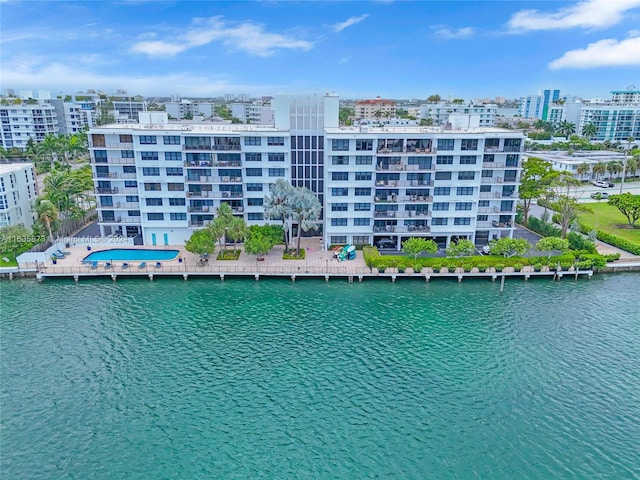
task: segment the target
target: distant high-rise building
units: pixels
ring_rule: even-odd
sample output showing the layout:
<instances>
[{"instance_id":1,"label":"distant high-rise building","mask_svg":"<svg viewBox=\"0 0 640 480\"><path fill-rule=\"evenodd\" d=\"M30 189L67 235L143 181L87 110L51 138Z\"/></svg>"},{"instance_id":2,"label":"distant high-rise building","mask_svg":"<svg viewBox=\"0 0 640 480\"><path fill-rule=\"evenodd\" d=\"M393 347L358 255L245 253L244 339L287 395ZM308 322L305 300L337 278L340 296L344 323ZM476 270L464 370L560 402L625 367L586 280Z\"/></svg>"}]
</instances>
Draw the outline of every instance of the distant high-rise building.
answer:
<instances>
[{"instance_id":1,"label":"distant high-rise building","mask_svg":"<svg viewBox=\"0 0 640 480\"><path fill-rule=\"evenodd\" d=\"M560 100L560 90L544 90L543 92L537 95L533 96L522 97L520 101L520 115L525 118L535 118L546 121L549 121L549 114L550 106Z\"/></svg>"},{"instance_id":2,"label":"distant high-rise building","mask_svg":"<svg viewBox=\"0 0 640 480\"><path fill-rule=\"evenodd\" d=\"M59 133L59 129L57 115L54 107L47 103L39 103L33 99L29 101L23 101L18 104L0 104L0 120L2 127L0 134L0 145L6 149L14 147L24 150L30 137L36 142L41 142L46 135Z\"/></svg>"}]
</instances>

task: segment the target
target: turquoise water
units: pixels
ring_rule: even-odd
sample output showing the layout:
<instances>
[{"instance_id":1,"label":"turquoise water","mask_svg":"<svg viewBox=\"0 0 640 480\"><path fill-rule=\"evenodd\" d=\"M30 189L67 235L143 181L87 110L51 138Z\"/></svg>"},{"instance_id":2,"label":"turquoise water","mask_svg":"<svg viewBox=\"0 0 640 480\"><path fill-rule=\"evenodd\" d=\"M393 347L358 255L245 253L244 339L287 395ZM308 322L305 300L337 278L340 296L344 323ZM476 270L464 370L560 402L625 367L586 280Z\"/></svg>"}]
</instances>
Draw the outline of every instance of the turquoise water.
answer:
<instances>
[{"instance_id":1,"label":"turquoise water","mask_svg":"<svg viewBox=\"0 0 640 480\"><path fill-rule=\"evenodd\" d=\"M507 280L503 295L491 281L373 282L356 283L315 281L175 279L101 281L5 281L1 284L1 478L156 479L338 478L467 479L640 479L640 274L597 275L591 280L533 281Z\"/></svg>"},{"instance_id":2,"label":"turquoise water","mask_svg":"<svg viewBox=\"0 0 640 480\"><path fill-rule=\"evenodd\" d=\"M82 262L103 261L166 261L175 260L179 254L179 250L166 250L144 249L107 249L109 250L96 251L86 256Z\"/></svg>"}]
</instances>

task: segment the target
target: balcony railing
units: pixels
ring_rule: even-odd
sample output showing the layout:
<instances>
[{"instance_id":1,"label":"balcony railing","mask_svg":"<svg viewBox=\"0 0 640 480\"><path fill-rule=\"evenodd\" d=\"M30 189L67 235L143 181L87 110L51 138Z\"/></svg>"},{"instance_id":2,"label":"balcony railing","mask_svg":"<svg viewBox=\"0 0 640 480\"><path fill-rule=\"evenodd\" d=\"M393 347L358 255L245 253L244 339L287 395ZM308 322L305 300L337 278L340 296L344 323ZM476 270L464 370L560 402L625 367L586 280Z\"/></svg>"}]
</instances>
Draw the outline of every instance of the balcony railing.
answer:
<instances>
[{"instance_id":1,"label":"balcony railing","mask_svg":"<svg viewBox=\"0 0 640 480\"><path fill-rule=\"evenodd\" d=\"M225 191L223 192L212 192L212 198L221 199L238 199L243 198L243 193L241 192L229 192Z\"/></svg>"},{"instance_id":2,"label":"balcony railing","mask_svg":"<svg viewBox=\"0 0 640 480\"><path fill-rule=\"evenodd\" d=\"M188 207L188 212L191 213L208 213L213 211L213 206L191 206L193 207Z\"/></svg>"},{"instance_id":3,"label":"balcony railing","mask_svg":"<svg viewBox=\"0 0 640 480\"><path fill-rule=\"evenodd\" d=\"M413 187L417 188L424 187L431 187L434 185L434 181L410 180L403 181L399 180L377 180L376 183L376 187Z\"/></svg>"},{"instance_id":4,"label":"balcony railing","mask_svg":"<svg viewBox=\"0 0 640 480\"><path fill-rule=\"evenodd\" d=\"M184 144L183 146L182 144L183 150L188 150L207 151L211 151L213 146L209 145L188 145Z\"/></svg>"},{"instance_id":5,"label":"balcony railing","mask_svg":"<svg viewBox=\"0 0 640 480\"><path fill-rule=\"evenodd\" d=\"M220 162L215 162L215 166L218 167L241 167L241 162L239 161L218 161Z\"/></svg>"},{"instance_id":6,"label":"balcony railing","mask_svg":"<svg viewBox=\"0 0 640 480\"><path fill-rule=\"evenodd\" d=\"M215 145L213 146L213 150L218 151L238 151L242 150L240 145L234 145L236 144L232 145Z\"/></svg>"},{"instance_id":7,"label":"balcony railing","mask_svg":"<svg viewBox=\"0 0 640 480\"><path fill-rule=\"evenodd\" d=\"M479 194L479 198L482 199L490 199L501 198L501 196L500 192L482 192Z\"/></svg>"},{"instance_id":8,"label":"balcony railing","mask_svg":"<svg viewBox=\"0 0 640 480\"><path fill-rule=\"evenodd\" d=\"M486 169L503 169L506 167L505 163L497 162L483 162L482 166Z\"/></svg>"},{"instance_id":9,"label":"balcony railing","mask_svg":"<svg viewBox=\"0 0 640 480\"><path fill-rule=\"evenodd\" d=\"M481 184L488 184L503 183L503 178L501 177L481 177Z\"/></svg>"},{"instance_id":10,"label":"balcony railing","mask_svg":"<svg viewBox=\"0 0 640 480\"><path fill-rule=\"evenodd\" d=\"M97 208L100 209L138 209L140 205L139 202L115 202L110 205L104 204L98 201Z\"/></svg>"},{"instance_id":11,"label":"balcony railing","mask_svg":"<svg viewBox=\"0 0 640 480\"><path fill-rule=\"evenodd\" d=\"M215 177L211 176L204 176L194 177L188 176L185 181L188 183L211 183Z\"/></svg>"},{"instance_id":12,"label":"balcony railing","mask_svg":"<svg viewBox=\"0 0 640 480\"><path fill-rule=\"evenodd\" d=\"M184 166L189 168L208 167L213 167L213 161L184 161Z\"/></svg>"},{"instance_id":13,"label":"balcony railing","mask_svg":"<svg viewBox=\"0 0 640 480\"><path fill-rule=\"evenodd\" d=\"M118 193L118 188L97 188L96 191L100 194L114 194Z\"/></svg>"},{"instance_id":14,"label":"balcony railing","mask_svg":"<svg viewBox=\"0 0 640 480\"><path fill-rule=\"evenodd\" d=\"M210 190L203 190L201 191L187 191L186 193L188 198L213 198L213 192Z\"/></svg>"},{"instance_id":15,"label":"balcony railing","mask_svg":"<svg viewBox=\"0 0 640 480\"><path fill-rule=\"evenodd\" d=\"M141 217L125 217L118 216L114 217L110 217L99 219L99 223L118 223L116 224L125 223L129 223L140 224L141 222Z\"/></svg>"},{"instance_id":16,"label":"balcony railing","mask_svg":"<svg viewBox=\"0 0 640 480\"><path fill-rule=\"evenodd\" d=\"M103 164L124 165L135 165L135 158L95 158L92 163L99 164Z\"/></svg>"},{"instance_id":17,"label":"balcony railing","mask_svg":"<svg viewBox=\"0 0 640 480\"><path fill-rule=\"evenodd\" d=\"M203 227L209 224L211 222L207 220L205 221L189 221L188 223L188 227L190 228L194 228Z\"/></svg>"},{"instance_id":18,"label":"balcony railing","mask_svg":"<svg viewBox=\"0 0 640 480\"><path fill-rule=\"evenodd\" d=\"M415 195L407 196L388 195L384 197L377 196L373 198L376 203L421 203L430 202L434 201L432 196Z\"/></svg>"},{"instance_id":19,"label":"balcony railing","mask_svg":"<svg viewBox=\"0 0 640 480\"><path fill-rule=\"evenodd\" d=\"M242 183L242 177L224 176L220 177L211 177L212 179L212 183Z\"/></svg>"},{"instance_id":20,"label":"balcony railing","mask_svg":"<svg viewBox=\"0 0 640 480\"><path fill-rule=\"evenodd\" d=\"M374 211L374 217L379 219L380 218L431 218L431 212L418 212L411 210L404 211Z\"/></svg>"},{"instance_id":21,"label":"balcony railing","mask_svg":"<svg viewBox=\"0 0 640 480\"><path fill-rule=\"evenodd\" d=\"M100 143L91 145L92 148L96 148L100 149L102 148L113 149L130 150L134 148L134 143L118 142L110 142L108 143Z\"/></svg>"},{"instance_id":22,"label":"balcony railing","mask_svg":"<svg viewBox=\"0 0 640 480\"><path fill-rule=\"evenodd\" d=\"M408 226L396 226L394 229L394 233L428 233L432 230L428 226L416 225L410 225Z\"/></svg>"}]
</instances>

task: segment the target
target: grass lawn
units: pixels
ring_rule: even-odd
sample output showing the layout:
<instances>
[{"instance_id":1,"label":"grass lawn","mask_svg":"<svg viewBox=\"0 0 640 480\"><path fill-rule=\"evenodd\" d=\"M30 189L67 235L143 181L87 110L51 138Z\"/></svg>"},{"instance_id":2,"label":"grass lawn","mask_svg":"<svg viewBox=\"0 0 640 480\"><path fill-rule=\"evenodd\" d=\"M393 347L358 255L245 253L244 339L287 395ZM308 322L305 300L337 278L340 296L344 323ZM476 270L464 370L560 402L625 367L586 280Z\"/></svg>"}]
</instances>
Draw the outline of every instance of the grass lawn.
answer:
<instances>
[{"instance_id":1,"label":"grass lawn","mask_svg":"<svg viewBox=\"0 0 640 480\"><path fill-rule=\"evenodd\" d=\"M17 261L13 253L3 252L1 253L0 254L0 267L17 267L18 265ZM3 259L5 258L9 259L9 262L7 262Z\"/></svg>"},{"instance_id":2,"label":"grass lawn","mask_svg":"<svg viewBox=\"0 0 640 480\"><path fill-rule=\"evenodd\" d=\"M640 244L640 222L636 222L636 228L631 228L628 224L628 220L618 209L612 206L608 205L606 201L586 204L593 212L579 215L579 220L583 223L590 226L607 232L636 243Z\"/></svg>"}]
</instances>

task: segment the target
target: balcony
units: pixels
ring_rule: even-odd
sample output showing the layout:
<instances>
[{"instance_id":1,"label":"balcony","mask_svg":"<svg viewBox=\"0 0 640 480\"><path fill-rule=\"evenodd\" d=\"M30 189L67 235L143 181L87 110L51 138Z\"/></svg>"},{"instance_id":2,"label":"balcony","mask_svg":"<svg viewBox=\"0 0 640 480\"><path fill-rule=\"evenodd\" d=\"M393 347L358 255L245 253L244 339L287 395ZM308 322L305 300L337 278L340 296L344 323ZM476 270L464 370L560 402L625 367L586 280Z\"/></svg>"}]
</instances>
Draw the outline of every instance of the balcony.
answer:
<instances>
[{"instance_id":1,"label":"balcony","mask_svg":"<svg viewBox=\"0 0 640 480\"><path fill-rule=\"evenodd\" d=\"M503 183L503 178L501 177L482 177L481 180L481 184L490 184Z\"/></svg>"},{"instance_id":2,"label":"balcony","mask_svg":"<svg viewBox=\"0 0 640 480\"><path fill-rule=\"evenodd\" d=\"M98 194L114 194L118 193L118 188L97 188L96 190Z\"/></svg>"},{"instance_id":3,"label":"balcony","mask_svg":"<svg viewBox=\"0 0 640 480\"><path fill-rule=\"evenodd\" d=\"M204 176L194 177L188 176L185 181L188 183L211 183L215 177L209 176Z\"/></svg>"},{"instance_id":4,"label":"balcony","mask_svg":"<svg viewBox=\"0 0 640 480\"><path fill-rule=\"evenodd\" d=\"M482 162L482 167L486 169L503 169L506 167L505 163L493 162Z\"/></svg>"},{"instance_id":5,"label":"balcony","mask_svg":"<svg viewBox=\"0 0 640 480\"><path fill-rule=\"evenodd\" d=\"M212 179L212 183L242 183L242 177L221 176L223 177L211 177Z\"/></svg>"},{"instance_id":6,"label":"balcony","mask_svg":"<svg viewBox=\"0 0 640 480\"><path fill-rule=\"evenodd\" d=\"M215 162L215 167L234 167L238 168L242 166L240 161L218 161L220 162Z\"/></svg>"},{"instance_id":7,"label":"balcony","mask_svg":"<svg viewBox=\"0 0 640 480\"><path fill-rule=\"evenodd\" d=\"M238 144L229 144L227 145L215 145L213 146L213 150L218 151L240 151L241 149L240 145Z\"/></svg>"},{"instance_id":8,"label":"balcony","mask_svg":"<svg viewBox=\"0 0 640 480\"><path fill-rule=\"evenodd\" d=\"M212 149L211 145L188 145L184 144L186 145L182 145L182 149L184 150L203 151L211 151Z\"/></svg>"},{"instance_id":9,"label":"balcony","mask_svg":"<svg viewBox=\"0 0 640 480\"><path fill-rule=\"evenodd\" d=\"M386 165L382 164L378 164L376 167L376 171L403 171L407 170L407 165L403 163L398 163L396 164L388 164Z\"/></svg>"},{"instance_id":10,"label":"balcony","mask_svg":"<svg viewBox=\"0 0 640 480\"><path fill-rule=\"evenodd\" d=\"M123 223L132 224L130 223L137 224L141 224L141 217L125 217L117 216L115 217L110 217L99 219L99 223L108 224L119 224Z\"/></svg>"},{"instance_id":11,"label":"balcony","mask_svg":"<svg viewBox=\"0 0 640 480\"><path fill-rule=\"evenodd\" d=\"M186 193L188 198L213 198L213 192L210 190L202 190L200 191L187 191Z\"/></svg>"},{"instance_id":12,"label":"balcony","mask_svg":"<svg viewBox=\"0 0 640 480\"><path fill-rule=\"evenodd\" d=\"M97 208L100 209L139 209L139 202L115 202L110 205L104 204L98 201Z\"/></svg>"},{"instance_id":13,"label":"balcony","mask_svg":"<svg viewBox=\"0 0 640 480\"><path fill-rule=\"evenodd\" d=\"M209 220L204 220L206 221L189 221L188 223L188 227L191 228L196 228L203 227L207 226L210 222Z\"/></svg>"},{"instance_id":14,"label":"balcony","mask_svg":"<svg viewBox=\"0 0 640 480\"><path fill-rule=\"evenodd\" d=\"M235 214L243 214L244 212L244 207L240 206L241 207L232 207L232 213Z\"/></svg>"},{"instance_id":15,"label":"balcony","mask_svg":"<svg viewBox=\"0 0 640 480\"><path fill-rule=\"evenodd\" d=\"M188 207L188 212L191 213L208 213L213 210L213 206L190 206L192 207Z\"/></svg>"},{"instance_id":16,"label":"balcony","mask_svg":"<svg viewBox=\"0 0 640 480\"><path fill-rule=\"evenodd\" d=\"M480 199L497 199L501 198L501 193L499 192L482 192L478 195Z\"/></svg>"},{"instance_id":17,"label":"balcony","mask_svg":"<svg viewBox=\"0 0 640 480\"><path fill-rule=\"evenodd\" d=\"M213 167L213 162L211 161L185 161L184 164L185 167L197 168L198 167Z\"/></svg>"},{"instance_id":18,"label":"balcony","mask_svg":"<svg viewBox=\"0 0 640 480\"><path fill-rule=\"evenodd\" d=\"M136 179L137 177L136 173L127 173L117 172L113 172L108 174L108 178L115 179L123 179L121 180L130 179Z\"/></svg>"},{"instance_id":19,"label":"balcony","mask_svg":"<svg viewBox=\"0 0 640 480\"><path fill-rule=\"evenodd\" d=\"M119 157L117 158L106 158L108 159L100 158L101 159L95 158L93 163L105 164L122 165L135 165L135 158L123 158Z\"/></svg>"},{"instance_id":20,"label":"balcony","mask_svg":"<svg viewBox=\"0 0 640 480\"><path fill-rule=\"evenodd\" d=\"M408 180L407 181L395 180L377 180L376 183L376 187L418 187L416 188L425 187L432 187L435 183L432 181Z\"/></svg>"},{"instance_id":21,"label":"balcony","mask_svg":"<svg viewBox=\"0 0 640 480\"><path fill-rule=\"evenodd\" d=\"M504 222L492 221L491 224L492 228L513 228L514 226L514 222Z\"/></svg>"},{"instance_id":22,"label":"balcony","mask_svg":"<svg viewBox=\"0 0 640 480\"><path fill-rule=\"evenodd\" d=\"M395 233L428 233L431 231L429 226L424 225L411 225L407 226L396 226L393 231Z\"/></svg>"},{"instance_id":23,"label":"balcony","mask_svg":"<svg viewBox=\"0 0 640 480\"><path fill-rule=\"evenodd\" d=\"M517 177L505 177L503 181L503 183L514 184L518 183L519 181Z\"/></svg>"},{"instance_id":24,"label":"balcony","mask_svg":"<svg viewBox=\"0 0 640 480\"><path fill-rule=\"evenodd\" d=\"M433 197L431 196L416 195L406 196L388 195L385 197L374 196L375 203L418 203L433 202Z\"/></svg>"},{"instance_id":25,"label":"balcony","mask_svg":"<svg viewBox=\"0 0 640 480\"><path fill-rule=\"evenodd\" d=\"M127 150L131 150L135 147L133 143L116 142L114 143L100 143L91 145L91 148L101 148L114 149Z\"/></svg>"},{"instance_id":26,"label":"balcony","mask_svg":"<svg viewBox=\"0 0 640 480\"><path fill-rule=\"evenodd\" d=\"M378 219L383 218L431 218L431 212L418 212L411 210L404 211L374 211L374 217Z\"/></svg>"},{"instance_id":27,"label":"balcony","mask_svg":"<svg viewBox=\"0 0 640 480\"><path fill-rule=\"evenodd\" d=\"M221 192L212 192L212 198L219 199L239 199L243 198L243 192L232 192L225 191Z\"/></svg>"}]
</instances>

